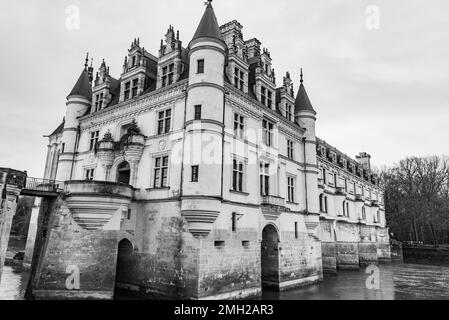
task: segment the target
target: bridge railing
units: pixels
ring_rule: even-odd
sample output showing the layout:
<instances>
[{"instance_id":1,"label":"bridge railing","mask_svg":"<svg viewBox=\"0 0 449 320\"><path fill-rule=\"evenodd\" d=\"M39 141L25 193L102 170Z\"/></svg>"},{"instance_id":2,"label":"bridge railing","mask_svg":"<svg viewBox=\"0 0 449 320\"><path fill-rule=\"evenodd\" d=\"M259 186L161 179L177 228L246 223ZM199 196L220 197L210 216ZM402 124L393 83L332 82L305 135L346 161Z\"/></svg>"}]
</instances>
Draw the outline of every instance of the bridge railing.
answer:
<instances>
[{"instance_id":1,"label":"bridge railing","mask_svg":"<svg viewBox=\"0 0 449 320\"><path fill-rule=\"evenodd\" d=\"M51 192L54 193L63 192L65 187L64 186L64 182L54 180L50 180L37 178L27 177L26 182L25 189L33 191Z\"/></svg>"}]
</instances>

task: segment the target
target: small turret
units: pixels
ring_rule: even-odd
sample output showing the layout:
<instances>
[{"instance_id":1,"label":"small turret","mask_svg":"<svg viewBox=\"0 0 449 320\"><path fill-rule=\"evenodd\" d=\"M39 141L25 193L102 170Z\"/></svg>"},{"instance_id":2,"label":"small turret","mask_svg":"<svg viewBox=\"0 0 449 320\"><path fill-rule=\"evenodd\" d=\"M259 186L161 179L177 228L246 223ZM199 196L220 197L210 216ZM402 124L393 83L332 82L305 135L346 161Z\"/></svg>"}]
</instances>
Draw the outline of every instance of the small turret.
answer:
<instances>
[{"instance_id":1,"label":"small turret","mask_svg":"<svg viewBox=\"0 0 449 320\"><path fill-rule=\"evenodd\" d=\"M66 107L67 105L62 141L64 145L64 151L60 156L58 165L56 178L60 181L66 181L71 179L73 163L73 156L75 152L79 122L78 118L86 114L91 105L92 99L92 76L93 68L88 66L88 54L87 54L84 67L78 80L67 98Z\"/></svg>"}]
</instances>

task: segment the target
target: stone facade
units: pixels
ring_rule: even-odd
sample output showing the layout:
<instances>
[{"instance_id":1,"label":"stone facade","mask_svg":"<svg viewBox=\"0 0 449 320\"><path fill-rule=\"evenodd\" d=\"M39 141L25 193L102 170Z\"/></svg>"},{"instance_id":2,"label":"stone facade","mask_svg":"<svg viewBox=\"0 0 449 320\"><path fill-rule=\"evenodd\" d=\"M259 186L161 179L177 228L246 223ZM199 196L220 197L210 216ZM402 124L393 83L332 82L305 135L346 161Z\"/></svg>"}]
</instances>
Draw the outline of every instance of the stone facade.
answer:
<instances>
[{"instance_id":1,"label":"stone facade","mask_svg":"<svg viewBox=\"0 0 449 320\"><path fill-rule=\"evenodd\" d=\"M234 299L260 295L264 286L283 290L323 280L323 271L333 272L340 268L355 268L368 263L378 263L377 255L388 257L385 247L388 235L378 244L385 222L380 198L383 194L374 175L365 166L360 176L327 154L328 150L337 151L315 136L316 115L305 92L301 73L301 84L295 100L292 81L288 72L280 88L276 88L276 78L268 49L261 50L258 39L244 40L239 22L234 21L219 27L209 2L193 40L185 48L171 25L157 57L150 54L135 39L126 58L120 79L113 79L104 61L94 82L92 69L86 66L68 98L65 121L49 138L50 142L44 178L65 181L66 189L51 209L48 234L42 242L42 250L33 280L33 294L39 298L89 298L112 299L115 288L124 288L150 296L193 299ZM362 201L378 201L378 206L359 203L358 193L352 194L338 184L345 179L353 181L370 195ZM339 180L332 185L322 181L324 167ZM347 159L358 171L366 162Z\"/></svg>"}]
</instances>

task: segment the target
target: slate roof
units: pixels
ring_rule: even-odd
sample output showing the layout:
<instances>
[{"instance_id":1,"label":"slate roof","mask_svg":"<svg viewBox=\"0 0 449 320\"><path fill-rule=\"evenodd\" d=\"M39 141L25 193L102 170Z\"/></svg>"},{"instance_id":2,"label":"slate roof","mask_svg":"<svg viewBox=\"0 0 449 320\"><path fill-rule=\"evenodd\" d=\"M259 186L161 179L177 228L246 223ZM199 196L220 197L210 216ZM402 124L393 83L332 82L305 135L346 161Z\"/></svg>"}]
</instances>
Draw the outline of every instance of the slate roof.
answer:
<instances>
[{"instance_id":1,"label":"slate roof","mask_svg":"<svg viewBox=\"0 0 449 320\"><path fill-rule=\"evenodd\" d=\"M195 33L192 41L204 37L209 38L213 38L225 42L220 31L218 22L212 6L210 2L209 2L206 8L205 12Z\"/></svg>"},{"instance_id":2,"label":"slate roof","mask_svg":"<svg viewBox=\"0 0 449 320\"><path fill-rule=\"evenodd\" d=\"M295 102L295 113L299 111L305 111L303 110L310 111L316 113L311 103L304 86L302 82L301 81L300 87L299 87Z\"/></svg>"},{"instance_id":3,"label":"slate roof","mask_svg":"<svg viewBox=\"0 0 449 320\"><path fill-rule=\"evenodd\" d=\"M79 76L78 80L72 90L68 96L68 97L73 96L80 96L84 97L90 101L92 101L92 90L88 72L86 69L83 69L80 76Z\"/></svg>"}]
</instances>

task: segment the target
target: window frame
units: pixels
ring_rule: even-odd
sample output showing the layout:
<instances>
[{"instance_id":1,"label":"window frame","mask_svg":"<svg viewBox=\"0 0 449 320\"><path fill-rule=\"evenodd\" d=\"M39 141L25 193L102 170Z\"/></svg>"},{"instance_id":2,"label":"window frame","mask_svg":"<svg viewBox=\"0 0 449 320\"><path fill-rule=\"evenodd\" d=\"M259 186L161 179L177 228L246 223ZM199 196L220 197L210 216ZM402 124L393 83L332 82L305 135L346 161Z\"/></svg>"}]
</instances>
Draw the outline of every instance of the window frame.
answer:
<instances>
[{"instance_id":1,"label":"window frame","mask_svg":"<svg viewBox=\"0 0 449 320\"><path fill-rule=\"evenodd\" d=\"M172 130L173 108L166 108L168 109L161 110L157 112L157 126L156 124L157 136L162 135L170 133ZM161 119L161 114L163 114L163 116ZM161 128L161 124L162 122L162 126ZM166 114L169 113L169 115Z\"/></svg>"},{"instance_id":2,"label":"window frame","mask_svg":"<svg viewBox=\"0 0 449 320\"><path fill-rule=\"evenodd\" d=\"M167 155L160 155L155 157L154 156L153 169L153 188L156 189L160 189L169 188L169 156ZM160 161L158 165L158 160ZM164 178L165 180L165 185L164 182Z\"/></svg>"},{"instance_id":3,"label":"window frame","mask_svg":"<svg viewBox=\"0 0 449 320\"><path fill-rule=\"evenodd\" d=\"M244 193L246 190L246 161L234 157L233 159L232 166L231 185L231 189L232 191Z\"/></svg>"},{"instance_id":4,"label":"window frame","mask_svg":"<svg viewBox=\"0 0 449 320\"><path fill-rule=\"evenodd\" d=\"M205 59L203 58L199 59L197 59L197 74L204 74L205 72Z\"/></svg>"},{"instance_id":5,"label":"window frame","mask_svg":"<svg viewBox=\"0 0 449 320\"><path fill-rule=\"evenodd\" d=\"M287 178L287 202L291 203L295 203L295 193L296 181L296 177L288 175Z\"/></svg>"},{"instance_id":6,"label":"window frame","mask_svg":"<svg viewBox=\"0 0 449 320\"><path fill-rule=\"evenodd\" d=\"M192 165L191 168L191 182L199 182L199 165Z\"/></svg>"},{"instance_id":7,"label":"window frame","mask_svg":"<svg viewBox=\"0 0 449 320\"><path fill-rule=\"evenodd\" d=\"M98 130L94 131L90 131L89 142L89 151L94 151L99 140L100 132L101 131Z\"/></svg>"}]
</instances>

